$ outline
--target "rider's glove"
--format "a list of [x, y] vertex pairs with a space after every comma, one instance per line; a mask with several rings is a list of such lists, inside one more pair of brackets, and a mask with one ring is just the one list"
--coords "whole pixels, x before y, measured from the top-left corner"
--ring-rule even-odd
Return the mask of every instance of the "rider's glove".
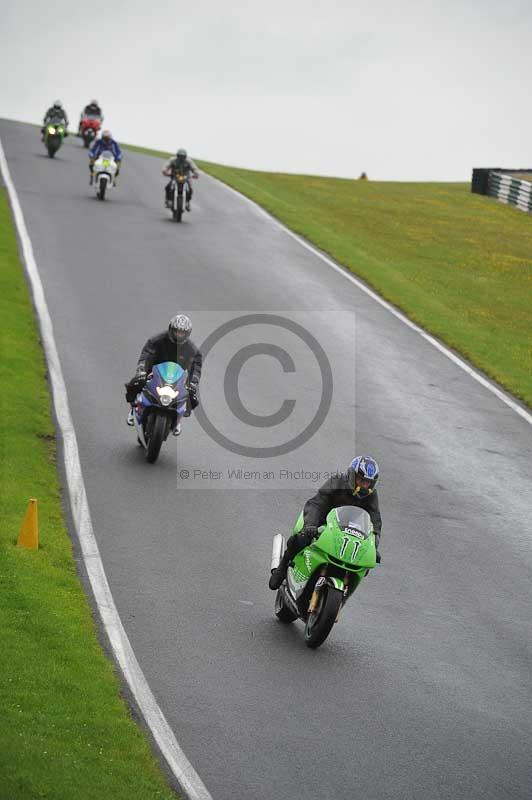
[[198, 387], [197, 383], [191, 383], [189, 386], [189, 395], [191, 408], [194, 409], [199, 405], [198, 392]]
[[138, 366], [136, 370], [135, 376], [134, 380], [136, 381], [145, 380], [147, 374], [145, 369], [144, 366]]
[[315, 538], [319, 537], [319, 532], [317, 526], [305, 526], [303, 530], [300, 535], [300, 542], [302, 546], [309, 546]]

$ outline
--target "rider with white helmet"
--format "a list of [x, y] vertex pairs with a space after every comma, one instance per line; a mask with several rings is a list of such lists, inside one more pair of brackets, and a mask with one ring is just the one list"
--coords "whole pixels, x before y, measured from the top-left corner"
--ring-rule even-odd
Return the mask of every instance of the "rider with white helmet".
[[116, 163], [116, 170], [114, 182], [116, 186], [116, 180], [120, 172], [123, 156], [121, 149], [117, 141], [115, 141], [110, 130], [106, 129], [102, 133], [100, 138], [95, 139], [90, 148], [88, 153], [89, 159], [90, 183], [92, 184], [93, 180], [94, 164], [96, 160], [103, 152], [107, 151], [111, 152]]
[[[66, 129], [69, 123], [66, 112], [60, 100], [56, 100], [50, 108], [46, 111], [43, 122], [43, 126], [41, 129], [41, 134], [44, 135], [44, 127], [50, 122], [54, 121], [63, 123]], [[65, 129], [65, 135], [69, 134]]]

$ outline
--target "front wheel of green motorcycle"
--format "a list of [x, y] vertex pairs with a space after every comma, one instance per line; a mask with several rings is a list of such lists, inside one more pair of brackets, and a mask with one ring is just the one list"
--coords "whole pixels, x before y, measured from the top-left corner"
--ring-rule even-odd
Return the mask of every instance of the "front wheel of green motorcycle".
[[284, 589], [281, 587], [277, 592], [275, 603], [275, 614], [278, 620], [285, 624], [291, 623], [297, 619], [297, 615], [286, 605], [284, 598]]
[[307, 646], [314, 649], [318, 647], [324, 642], [331, 630], [335, 622], [343, 601], [343, 593], [326, 584], [321, 590], [317, 608], [315, 612], [309, 615], [305, 629], [305, 641]]

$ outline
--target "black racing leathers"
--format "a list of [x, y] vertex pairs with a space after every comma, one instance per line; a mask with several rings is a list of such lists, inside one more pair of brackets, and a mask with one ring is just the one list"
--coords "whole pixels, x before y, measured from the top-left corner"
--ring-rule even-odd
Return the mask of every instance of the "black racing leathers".
[[169, 361], [177, 363], [184, 369], [188, 370], [188, 382], [190, 389], [190, 402], [193, 410], [198, 404], [197, 389], [201, 375], [202, 363], [202, 354], [190, 340], [181, 344], [177, 344], [171, 340], [166, 331], [149, 339], [144, 346], [139, 357], [137, 367], [137, 376], [126, 384], [126, 402], [132, 403], [145, 382], [145, 378], [139, 380], [138, 373], [142, 371], [146, 375], [150, 373], [155, 364]]
[[96, 104], [89, 103], [83, 110], [82, 115], [95, 115], [99, 116], [103, 118], [102, 112], [100, 107]]
[[321, 486], [316, 494], [307, 501], [303, 511], [305, 527], [318, 527], [325, 524], [328, 513], [334, 508], [349, 505], [360, 507], [367, 511], [373, 524], [377, 549], [379, 543], [382, 525], [382, 521], [379, 507], [378, 496], [376, 491], [366, 497], [361, 498], [353, 494], [348, 482], [347, 474], [340, 474], [329, 479]]
[[171, 340], [167, 332], [165, 331], [149, 339], [144, 346], [138, 359], [137, 370], [142, 369], [147, 373], [151, 371], [154, 365], [167, 361], [175, 362], [188, 371], [188, 384], [198, 384], [201, 376], [202, 362], [202, 354], [190, 339], [182, 344], [177, 344]]
[[66, 112], [63, 108], [58, 108], [52, 105], [46, 112], [44, 118], [43, 125], [45, 126], [49, 122], [56, 119], [64, 122], [65, 127], [68, 127], [69, 121]]
[[269, 583], [270, 589], [277, 590], [286, 576], [288, 565], [298, 552], [309, 545], [318, 534], [317, 529], [325, 523], [328, 513], [334, 508], [349, 505], [360, 507], [367, 511], [373, 524], [377, 551], [377, 562], [380, 563], [380, 556], [378, 549], [382, 525], [377, 493], [375, 491], [370, 495], [362, 498], [352, 493], [346, 473], [328, 479], [319, 489], [317, 493], [307, 501], [304, 507], [303, 514], [304, 527], [300, 532], [289, 537], [284, 554], [279, 565], [272, 573]]

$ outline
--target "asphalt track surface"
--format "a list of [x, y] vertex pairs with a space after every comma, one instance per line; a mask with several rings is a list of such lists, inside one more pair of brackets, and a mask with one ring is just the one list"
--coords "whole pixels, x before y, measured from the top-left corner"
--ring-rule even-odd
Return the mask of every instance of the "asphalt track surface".
[[[532, 615], [530, 611], [532, 562], [531, 426], [413, 331], [233, 193], [205, 175], [195, 184], [197, 204], [182, 226], [171, 223], [161, 201], [160, 160], [127, 152], [121, 185], [106, 203], [98, 203], [87, 184], [86, 153], [77, 139], [69, 138], [55, 160], [47, 159], [35, 128], [1, 121], [0, 134], [31, 237], [53, 323], [75, 427], [94, 529], [115, 601], [141, 667], [177, 739], [215, 800], [282, 798], [405, 798], [529, 799], [532, 793]], [[327, 336], [345, 349], [346, 371], [357, 371], [354, 396], [335, 395], [326, 426], [326, 445], [343, 464], [357, 451], [374, 453], [381, 465], [382, 563], [348, 604], [326, 643], [315, 653], [305, 647], [300, 623], [284, 628], [273, 617], [273, 595], [266, 586], [273, 532], [287, 530], [316, 484], [295, 479], [280, 487], [215, 488], [211, 481], [189, 490], [178, 477], [180, 468], [203, 469], [222, 462], [221, 450], [191, 418], [178, 444], [167, 443], [156, 465], [147, 465], [127, 426], [121, 384], [133, 370], [140, 347], [176, 310], [196, 310], [199, 344], [210, 331], [208, 321], [235, 312], [300, 312], [312, 331], [317, 308], [329, 308]], [[247, 403], [257, 413], [266, 413], [263, 394], [276, 374], [260, 357], [241, 371]], [[206, 405], [224, 392], [218, 360], [206, 358], [202, 390]], [[312, 470], [329, 467], [322, 436], [305, 449], [301, 465]], [[345, 347], [345, 320], [355, 317], [355, 350]], [[311, 413], [312, 390], [297, 399]]]

